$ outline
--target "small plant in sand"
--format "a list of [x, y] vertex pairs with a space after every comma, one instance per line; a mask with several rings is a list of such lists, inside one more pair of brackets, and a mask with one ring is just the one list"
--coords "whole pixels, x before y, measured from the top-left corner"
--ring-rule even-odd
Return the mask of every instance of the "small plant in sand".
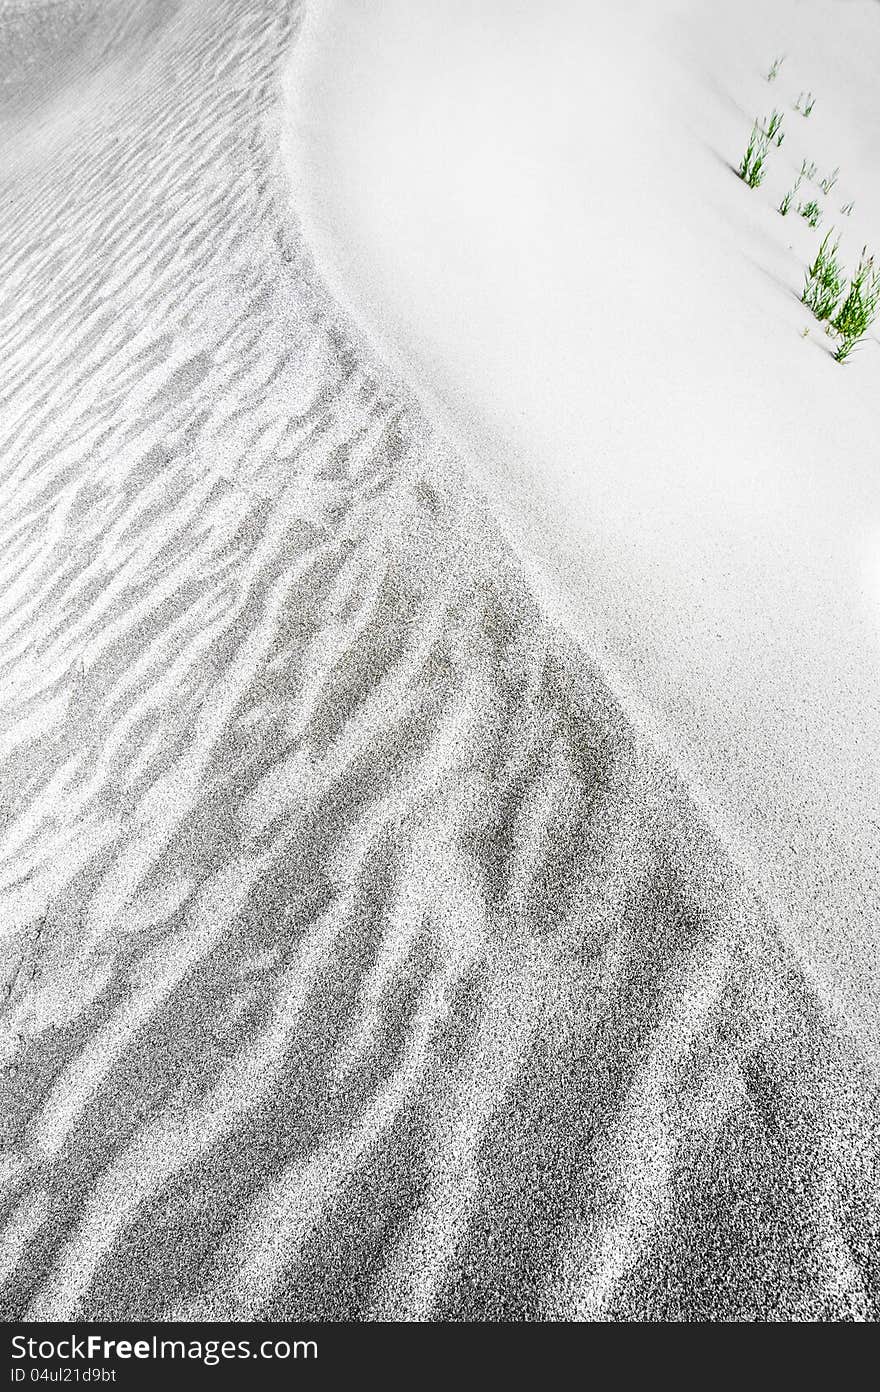
[[832, 242], [832, 231], [824, 238], [814, 261], [807, 270], [802, 297], [802, 301], [820, 321], [830, 320], [837, 311], [845, 283], [843, 268], [838, 260], [839, 237]]
[[769, 118], [765, 118], [765, 121], [762, 127], [762, 134], [770, 141], [775, 139], [777, 146], [780, 146], [784, 138], [784, 134], [781, 129], [782, 125], [782, 115], [778, 110], [774, 109]]
[[819, 185], [825, 194], [829, 194], [838, 181], [839, 171], [839, 167], [835, 167], [833, 171], [821, 180]]
[[792, 188], [785, 193], [779, 205], [779, 212], [785, 217], [790, 210], [792, 202], [800, 186], [801, 180], [800, 175], [796, 180]]
[[811, 181], [815, 178], [817, 171], [817, 165], [813, 162], [808, 163], [803, 159], [799, 178]]
[[799, 212], [801, 216], [805, 218], [811, 228], [816, 228], [820, 223], [822, 214], [819, 206], [815, 200], [811, 199], [807, 203], [799, 205]]
[[815, 98], [811, 92], [803, 92], [802, 90], [795, 104], [795, 109], [805, 117], [809, 117], [815, 105]]
[[850, 201], [841, 206], [840, 211], [842, 215], [850, 217], [854, 208], [854, 201]]
[[741, 179], [751, 188], [757, 188], [763, 181], [766, 171], [765, 167], [769, 145], [768, 139], [756, 120], [752, 130], [751, 135], [738, 172]]
[[846, 296], [832, 324], [832, 328], [839, 337], [839, 344], [834, 358], [839, 362], [845, 362], [855, 347], [864, 339], [880, 308], [880, 270], [875, 268], [873, 258], [864, 248], [858, 266], [850, 282]]
[[766, 80], [769, 82], [774, 82], [784, 61], [784, 56], [778, 56], [773, 59], [767, 74]]

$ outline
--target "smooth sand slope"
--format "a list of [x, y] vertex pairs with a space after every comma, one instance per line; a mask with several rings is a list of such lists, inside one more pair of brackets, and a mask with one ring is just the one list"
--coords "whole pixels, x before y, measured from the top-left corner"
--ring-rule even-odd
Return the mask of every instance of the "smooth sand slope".
[[[536, 585], [605, 669], [627, 710], [670, 751], [725, 842], [759, 884], [794, 943], [880, 1064], [880, 351], [876, 335], [842, 373], [799, 298], [805, 269], [826, 230], [836, 224], [850, 266], [866, 241], [880, 254], [880, 10], [876, 0], [541, 0], [452, 0], [415, 6], [407, 0], [315, 0], [289, 79], [289, 157], [310, 237], [336, 290], [432, 404], [432, 413], [460, 438]], [[734, 174], [755, 116], [783, 111], [785, 143], [771, 154], [765, 186], [751, 193]], [[805, 182], [798, 199], [818, 198], [825, 214], [819, 231], [775, 210], [805, 159], [841, 176], [830, 196]], [[791, 108], [803, 88], [817, 97], [809, 120]], [[774, 56], [787, 55], [775, 84], [764, 79]]]
[[[0, 692], [3, 972], [2, 1311], [4, 1316], [874, 1318], [878, 1302], [878, 1091], [861, 1057], [657, 746], [636, 732], [583, 648], [544, 613], [458, 455], [329, 298], [302, 242], [279, 154], [279, 89], [299, 9], [264, 0], [4, 6], [3, 137], [13, 152], [1, 185]], [[45, 80], [22, 87], [23, 53]]]

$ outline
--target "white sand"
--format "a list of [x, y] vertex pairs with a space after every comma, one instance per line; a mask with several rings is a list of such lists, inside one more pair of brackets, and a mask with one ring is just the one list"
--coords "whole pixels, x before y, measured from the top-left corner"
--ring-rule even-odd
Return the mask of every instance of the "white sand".
[[[406, 0], [316, 0], [289, 76], [290, 160], [309, 234], [334, 288], [465, 445], [535, 583], [607, 671], [628, 710], [670, 750], [725, 841], [761, 886], [796, 945], [880, 1059], [880, 436], [877, 409], [880, 357], [876, 338], [840, 372], [811, 316], [798, 302], [804, 267], [832, 223], [851, 264], [865, 241], [880, 250], [880, 7], [872, 0], [748, 0], [741, 5], [672, 0], [602, 4], [573, 0], [457, 0], [415, 7]], [[733, 175], [754, 116], [782, 109], [786, 138], [761, 189], [752, 193]], [[775, 209], [805, 157], [842, 174], [830, 197], [812, 188], [827, 213], [819, 232]], [[818, 96], [808, 121], [790, 108], [804, 87]], [[773, 55], [788, 55], [775, 84], [763, 80]]]
[[662, 744], [645, 737], [604, 681], [605, 651], [590, 652], [546, 611], [459, 456], [329, 295], [302, 239], [279, 151], [281, 86], [296, 12], [271, 0], [95, 1], [79, 7], [5, 4], [0, 124], [15, 153], [0, 178], [0, 356], [0, 709], [3, 1136], [0, 1154], [0, 1309], [4, 1317], [635, 1318], [877, 1318], [879, 1095], [866, 1056], [694, 800]]

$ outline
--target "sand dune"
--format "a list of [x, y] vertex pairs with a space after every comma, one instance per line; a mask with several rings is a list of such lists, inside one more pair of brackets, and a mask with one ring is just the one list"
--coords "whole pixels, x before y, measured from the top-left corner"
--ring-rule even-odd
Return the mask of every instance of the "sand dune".
[[[303, 242], [278, 156], [278, 89], [300, 9], [264, 0], [115, 3], [78, 10], [75, 43], [66, 6], [6, 5], [0, 21], [16, 29], [2, 111], [16, 151], [2, 190], [0, 585], [3, 972], [2, 1314], [11, 1317], [628, 1318], [874, 1318], [878, 1301], [878, 1095], [859, 1052], [704, 819], [664, 752], [637, 732], [582, 647], [543, 611], [467, 468], [328, 295]], [[20, 53], [53, 78], [20, 100]]]
[[[875, 403], [880, 346], [876, 331], [844, 373], [800, 296], [805, 268], [832, 226], [849, 267], [880, 229], [880, 85], [880, 7], [875, 0], [619, 0], [611, 5], [579, 0], [451, 0], [415, 8], [406, 0], [315, 0], [289, 70], [289, 161], [307, 234], [336, 292], [458, 440], [544, 601], [601, 661], [626, 710], [674, 757], [701, 805], [880, 1066], [880, 972], [878, 968], [880, 729], [880, 480]], [[734, 174], [753, 119], [780, 112], [784, 145], [773, 148], [763, 186], [750, 192]], [[777, 210], [806, 159], [817, 166], [785, 218]], [[813, 230], [795, 209], [815, 194], [823, 224]], [[817, 94], [809, 119], [793, 109], [800, 88]], [[765, 80], [771, 55], [785, 55], [778, 80]], [[827, 197], [818, 181], [837, 166], [840, 179]]]

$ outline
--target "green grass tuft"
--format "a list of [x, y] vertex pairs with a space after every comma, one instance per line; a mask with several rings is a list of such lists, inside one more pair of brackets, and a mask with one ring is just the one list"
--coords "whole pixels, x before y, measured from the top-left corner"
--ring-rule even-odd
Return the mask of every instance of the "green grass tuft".
[[815, 105], [816, 100], [812, 93], [802, 91], [799, 96], [795, 105], [795, 109], [801, 113], [804, 117], [809, 117]]
[[811, 181], [814, 179], [817, 172], [817, 166], [813, 161], [809, 164], [803, 159], [799, 178]]
[[774, 82], [782, 65], [785, 60], [784, 56], [777, 56], [771, 63], [766, 79], [769, 82]]
[[762, 182], [766, 173], [765, 167], [769, 146], [769, 140], [756, 119], [749, 140], [738, 171], [740, 177], [751, 188], [757, 188]]
[[[782, 114], [778, 110], [774, 109], [769, 118], [766, 118], [761, 128], [762, 132], [768, 140], [772, 140], [778, 136], [781, 130], [782, 124]], [[777, 139], [777, 144], [781, 142]]]
[[838, 362], [845, 362], [855, 347], [864, 340], [868, 330], [875, 319], [880, 305], [880, 270], [875, 268], [873, 258], [864, 248], [857, 268], [852, 278], [844, 301], [832, 323], [832, 327], [840, 340], [835, 356]]
[[845, 216], [850, 217], [854, 208], [854, 201], [850, 201], [841, 206], [840, 213]]
[[799, 188], [801, 179], [799, 175], [792, 188], [786, 192], [779, 205], [779, 211], [783, 216], [787, 216], [792, 204], [793, 199]]
[[820, 223], [822, 214], [821, 210], [815, 200], [811, 199], [805, 204], [800, 204], [798, 210], [801, 216], [805, 218], [811, 228], [816, 228]]
[[835, 167], [833, 171], [821, 180], [819, 185], [825, 194], [829, 194], [838, 181], [839, 171], [839, 167]]
[[801, 299], [820, 321], [830, 320], [837, 311], [845, 283], [843, 269], [838, 259], [839, 237], [832, 243], [832, 231], [824, 238], [814, 261], [807, 271]]

